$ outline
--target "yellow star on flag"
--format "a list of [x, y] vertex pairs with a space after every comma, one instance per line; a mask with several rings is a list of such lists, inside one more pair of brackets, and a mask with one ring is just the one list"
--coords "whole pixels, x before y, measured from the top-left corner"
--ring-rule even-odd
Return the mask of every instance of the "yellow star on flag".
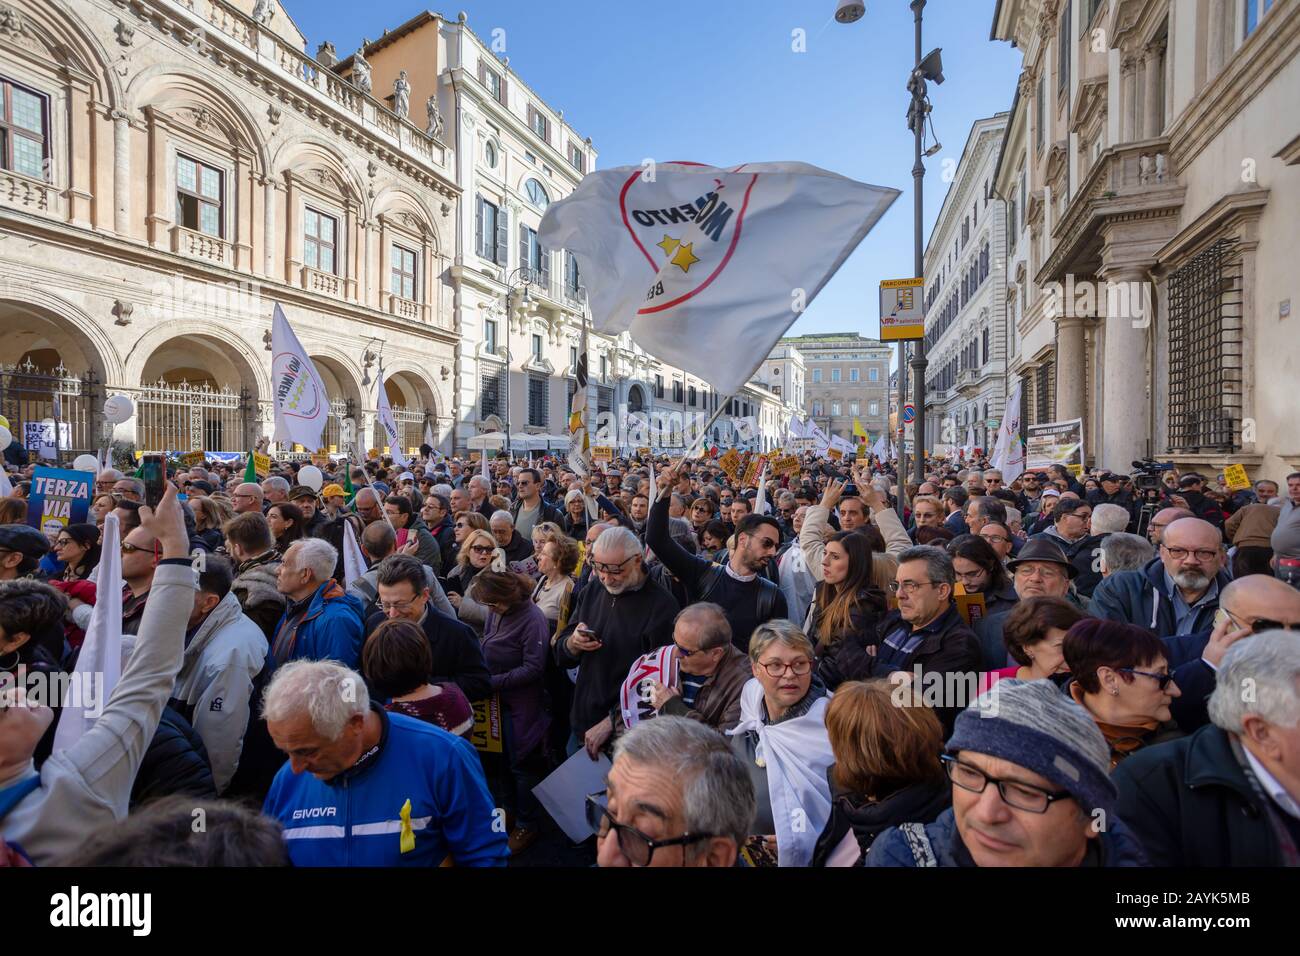
[[670, 261], [681, 268], [684, 272], [688, 272], [690, 266], [696, 262], [701, 261], [693, 253], [693, 243], [682, 243], [679, 247], [675, 255], [673, 255]]
[[679, 244], [679, 240], [674, 239], [665, 233], [662, 241], [656, 245], [663, 250], [665, 254], [671, 256]]

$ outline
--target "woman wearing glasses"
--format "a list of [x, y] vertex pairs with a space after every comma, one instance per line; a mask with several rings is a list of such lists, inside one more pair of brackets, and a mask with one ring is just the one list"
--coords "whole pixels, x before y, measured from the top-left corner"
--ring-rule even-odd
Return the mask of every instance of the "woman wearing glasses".
[[817, 838], [830, 817], [831, 797], [827, 772], [835, 760], [824, 721], [828, 701], [826, 687], [814, 672], [815, 654], [813, 645], [797, 626], [785, 619], [774, 619], [756, 627], [750, 640], [749, 653], [754, 678], [741, 690], [741, 720], [731, 732], [732, 749], [747, 767], [757, 798], [757, 812], [750, 831], [756, 835], [746, 844], [746, 856], [754, 865], [809, 866]]
[[1182, 694], [1170, 672], [1164, 643], [1147, 629], [1126, 623], [1088, 618], [1072, 626], [1065, 636], [1062, 648], [1072, 679], [1067, 686], [1071, 697], [1090, 713], [1109, 745], [1112, 769], [1132, 752], [1150, 745], [1183, 736], [1171, 716], [1171, 702]]
[[55, 557], [64, 565], [58, 579], [69, 582], [86, 580], [100, 561], [99, 529], [95, 525], [87, 523], [69, 525], [59, 533], [54, 546]]
[[[453, 545], [451, 555], [454, 561], [458, 557], [465, 539], [470, 532], [477, 530], [489, 531], [488, 519], [480, 513], [475, 511], [462, 511], [456, 515], [453, 525]], [[452, 566], [449, 561], [447, 567]]]
[[571, 487], [564, 497], [564, 518], [562, 524], [562, 529], [566, 535], [575, 540], [580, 541], [585, 539], [588, 523], [586, 505], [582, 490], [577, 487]]
[[985, 617], [1010, 611], [1020, 600], [999, 556], [990, 543], [977, 534], [958, 535], [945, 547], [953, 561], [954, 569], [967, 594], [980, 594], [984, 597]]
[[477, 600], [475, 586], [478, 573], [490, 567], [503, 571], [507, 568], [505, 556], [492, 533], [486, 530], [473, 530], [466, 535], [455, 567], [445, 580], [445, 589], [449, 600], [456, 609], [460, 620], [474, 629], [478, 636], [482, 639], [488, 608]]

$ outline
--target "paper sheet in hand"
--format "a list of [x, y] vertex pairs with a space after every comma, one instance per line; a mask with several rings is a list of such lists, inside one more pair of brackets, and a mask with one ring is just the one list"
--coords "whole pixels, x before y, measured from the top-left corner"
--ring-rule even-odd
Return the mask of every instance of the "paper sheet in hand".
[[594, 834], [586, 820], [585, 809], [585, 795], [604, 790], [605, 777], [611, 765], [609, 759], [602, 754], [596, 762], [591, 761], [584, 749], [580, 749], [532, 791], [554, 820], [572, 841], [581, 842]]

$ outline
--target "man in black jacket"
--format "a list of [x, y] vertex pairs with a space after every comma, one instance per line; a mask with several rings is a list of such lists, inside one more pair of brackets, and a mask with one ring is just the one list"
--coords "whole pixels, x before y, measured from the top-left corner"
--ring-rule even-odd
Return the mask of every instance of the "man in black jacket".
[[1121, 476], [1108, 471], [1102, 473], [1099, 478], [1100, 487], [1087, 493], [1087, 501], [1090, 506], [1095, 509], [1097, 505], [1106, 503], [1119, 505], [1127, 510], [1130, 517], [1128, 530], [1136, 530], [1136, 519], [1139, 509], [1132, 494], [1121, 487]]
[[[1152, 865], [1173, 867], [1300, 866], [1300, 728], [1295, 718], [1300, 699], [1300, 633], [1275, 630], [1237, 641], [1223, 657], [1209, 706], [1211, 724], [1184, 738], [1136, 751], [1116, 768], [1113, 778], [1119, 790], [1117, 814], [1140, 838]], [[1242, 687], [1254, 688], [1255, 694], [1242, 694]]]
[[847, 643], [836, 656], [845, 680], [889, 677], [899, 671], [907, 675], [927, 704], [931, 703], [930, 684], [946, 688], [934, 709], [949, 735], [958, 712], [974, 700], [948, 700], [947, 687], [958, 685], [943, 678], [947, 673], [974, 677], [983, 669], [977, 637], [965, 623], [952, 598], [957, 578], [951, 559], [943, 549], [931, 546], [916, 546], [901, 553], [892, 590], [896, 593], [899, 607], [881, 622], [877, 644], [870, 648], [858, 644], [856, 663]]
[[1100, 568], [1100, 544], [1103, 536], [1090, 534], [1091, 507], [1087, 502], [1074, 498], [1063, 497], [1051, 513], [1052, 523], [1050, 527], [1030, 539], [1044, 539], [1052, 541], [1060, 548], [1077, 573], [1074, 577], [1074, 587], [1080, 596], [1089, 598], [1102, 579]]
[[613, 733], [612, 711], [617, 707], [619, 691], [635, 659], [671, 641], [674, 617], [681, 607], [669, 592], [648, 578], [641, 542], [627, 528], [611, 527], [603, 531], [587, 555], [593, 576], [577, 597], [566, 628], [557, 637], [553, 645], [556, 662], [563, 668], [579, 667], [570, 717], [572, 732], [567, 748], [569, 755], [584, 747], [594, 761]]
[[430, 593], [423, 564], [415, 557], [396, 554], [385, 558], [381, 564], [377, 581], [380, 609], [365, 621], [365, 630], [368, 635], [386, 618], [405, 618], [422, 627], [429, 641], [433, 664], [430, 683], [454, 682], [471, 702], [487, 698], [491, 689], [490, 676], [476, 635], [470, 627], [438, 611], [429, 604]]
[[782, 531], [771, 515], [746, 515], [737, 527], [735, 547], [730, 551], [725, 565], [717, 565], [686, 550], [671, 537], [668, 524], [669, 488], [676, 479], [676, 469], [667, 469], [659, 475], [660, 495], [650, 510], [646, 527], [646, 543], [669, 572], [683, 583], [691, 602], [710, 601], [722, 607], [731, 625], [734, 645], [747, 653], [750, 637], [757, 626], [769, 620], [788, 617], [787, 603], [779, 587], [762, 575], [779, 547]]

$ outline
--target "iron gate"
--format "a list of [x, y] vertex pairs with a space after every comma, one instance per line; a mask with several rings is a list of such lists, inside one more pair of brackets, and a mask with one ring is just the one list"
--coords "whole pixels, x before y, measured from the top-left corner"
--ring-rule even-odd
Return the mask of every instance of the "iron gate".
[[[398, 430], [401, 447], [401, 452], [405, 455], [409, 453], [409, 449], [418, 448], [424, 441], [425, 424], [431, 419], [430, 414], [419, 408], [410, 409], [400, 406], [392, 406], [393, 418]], [[382, 450], [389, 446], [388, 438], [376, 414], [372, 434], [372, 447]]]
[[355, 401], [350, 399], [333, 399], [330, 403], [330, 409], [322, 439], [323, 446], [327, 451], [332, 453], [345, 452], [342, 424], [344, 420], [353, 420], [356, 412]]
[[[33, 449], [42, 436], [49, 442], [57, 437], [59, 462], [68, 461], [83, 453], [94, 454], [100, 444], [97, 417], [100, 395], [99, 383], [92, 370], [79, 377], [71, 374], [62, 363], [50, 370], [42, 369], [28, 359], [19, 365], [0, 365], [0, 413], [8, 420], [15, 443]], [[35, 427], [44, 422], [44, 427]]]
[[197, 386], [184, 382], [168, 383], [161, 381], [137, 391], [137, 448], [143, 451], [193, 451], [246, 452], [250, 446], [247, 435], [250, 396], [246, 388], [234, 393], [227, 385], [218, 390], [206, 384]]

